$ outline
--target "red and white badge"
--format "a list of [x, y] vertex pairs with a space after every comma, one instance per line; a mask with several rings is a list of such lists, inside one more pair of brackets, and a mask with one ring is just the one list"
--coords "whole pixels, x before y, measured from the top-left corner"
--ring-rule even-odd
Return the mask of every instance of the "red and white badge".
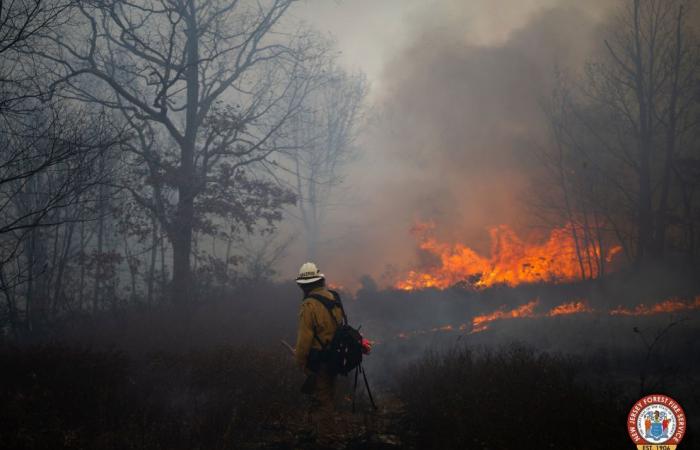
[[659, 450], [663, 449], [674, 450], [681, 441], [686, 431], [686, 416], [680, 404], [668, 396], [660, 394], [652, 394], [644, 397], [634, 404], [628, 416], [627, 425], [629, 436], [637, 446], [638, 450]]

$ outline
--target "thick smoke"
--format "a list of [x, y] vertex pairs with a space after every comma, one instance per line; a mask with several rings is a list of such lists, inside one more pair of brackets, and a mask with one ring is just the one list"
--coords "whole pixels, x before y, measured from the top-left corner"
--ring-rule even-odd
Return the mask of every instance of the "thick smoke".
[[[463, 2], [441, 2], [442, 7], [430, 6], [409, 19], [412, 28], [402, 49], [388, 60], [374, 95], [377, 104], [369, 132], [360, 139], [365, 155], [354, 168], [346, 182], [354, 187], [346, 207], [337, 209], [328, 224], [328, 234], [338, 236], [322, 255], [322, 261], [342, 284], [354, 285], [362, 274], [369, 274], [383, 284], [389, 281], [391, 273], [415, 264], [418, 259], [409, 229], [417, 221], [433, 221], [439, 238], [466, 243], [483, 251], [488, 251], [488, 227], [504, 223], [524, 232], [534, 223], [522, 203], [536, 177], [535, 153], [540, 146], [548, 145], [548, 132], [541, 108], [541, 100], [548, 95], [555, 69], [580, 70], [595, 48], [600, 45], [601, 8], [586, 2], [585, 6], [551, 5], [535, 10], [523, 24], [512, 24], [508, 19], [523, 16], [504, 14], [503, 24], [498, 22], [498, 7], [482, 15], [494, 31], [489, 35], [483, 22], [470, 21], [469, 13], [478, 13]], [[506, 2], [497, 2], [505, 12]]]

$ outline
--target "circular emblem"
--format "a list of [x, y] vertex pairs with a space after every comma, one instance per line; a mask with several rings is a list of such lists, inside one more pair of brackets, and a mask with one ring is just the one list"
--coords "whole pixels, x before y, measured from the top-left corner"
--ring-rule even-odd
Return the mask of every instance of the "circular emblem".
[[663, 394], [652, 394], [644, 397], [634, 404], [628, 416], [627, 424], [629, 436], [640, 449], [642, 445], [678, 445], [686, 432], [686, 416], [678, 402]]

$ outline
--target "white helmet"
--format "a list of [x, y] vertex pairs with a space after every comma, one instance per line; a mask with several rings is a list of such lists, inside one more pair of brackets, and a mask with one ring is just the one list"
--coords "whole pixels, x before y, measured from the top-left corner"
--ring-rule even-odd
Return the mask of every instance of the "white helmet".
[[324, 276], [313, 262], [306, 262], [300, 267], [298, 277], [297, 275], [296, 282], [299, 284], [306, 284], [315, 282], [320, 280], [324, 278]]

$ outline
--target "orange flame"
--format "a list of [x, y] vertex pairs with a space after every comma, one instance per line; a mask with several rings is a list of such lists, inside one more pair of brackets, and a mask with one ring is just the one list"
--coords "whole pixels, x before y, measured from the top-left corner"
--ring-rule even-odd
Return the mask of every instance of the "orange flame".
[[559, 305], [551, 309], [547, 315], [547, 316], [552, 317], [563, 315], [568, 315], [572, 314], [585, 313], [593, 312], [593, 310], [589, 307], [585, 301], [572, 301], [572, 302]]
[[[419, 248], [439, 258], [441, 265], [421, 271], [412, 270], [401, 280], [395, 283], [394, 287], [403, 290], [411, 290], [429, 288], [443, 289], [460, 282], [467, 282], [476, 287], [487, 287], [497, 284], [504, 284], [514, 286], [525, 283], [574, 281], [581, 278], [581, 266], [578, 255], [590, 255], [594, 268], [600, 254], [600, 249], [594, 244], [576, 250], [576, 243], [572, 235], [570, 225], [552, 230], [546, 242], [537, 244], [527, 243], [520, 239], [512, 229], [504, 224], [490, 229], [491, 245], [491, 257], [484, 257], [469, 247], [459, 243], [453, 245], [440, 242], [430, 235], [435, 226], [431, 223], [417, 224], [411, 231], [419, 237]], [[616, 246], [607, 252], [605, 259], [609, 262], [622, 249]]]
[[[535, 310], [539, 303], [538, 298], [528, 303], [512, 310], [506, 310], [502, 308], [491, 313], [474, 317], [470, 324], [466, 323], [456, 326], [450, 324], [425, 330], [419, 330], [398, 333], [395, 338], [402, 339], [407, 339], [415, 336], [424, 335], [430, 332], [452, 332], [456, 330], [465, 332], [471, 327], [470, 335], [488, 330], [491, 323], [500, 320], [523, 318], [544, 318], [585, 313], [595, 313], [596, 311], [590, 307], [585, 299], [572, 301], [555, 306], [546, 313], [537, 313]], [[691, 301], [686, 301], [676, 298], [672, 298], [649, 306], [642, 304], [632, 309], [618, 307], [604, 313], [614, 316], [640, 316], [696, 310], [700, 309], [700, 295]]]
[[677, 298], [672, 298], [656, 304], [649, 306], [645, 304], [641, 304], [632, 309], [630, 309], [620, 306], [610, 312], [610, 315], [635, 316], [643, 316], [667, 313], [672, 313], [692, 310], [700, 308], [700, 296], [697, 296], [692, 302], [686, 302]]
[[490, 314], [477, 316], [472, 319], [472, 329], [471, 334], [477, 333], [488, 329], [490, 323], [498, 320], [518, 318], [529, 317], [535, 317], [534, 309], [540, 301], [536, 299], [515, 309], [508, 311], [502, 310], [498, 310]]

